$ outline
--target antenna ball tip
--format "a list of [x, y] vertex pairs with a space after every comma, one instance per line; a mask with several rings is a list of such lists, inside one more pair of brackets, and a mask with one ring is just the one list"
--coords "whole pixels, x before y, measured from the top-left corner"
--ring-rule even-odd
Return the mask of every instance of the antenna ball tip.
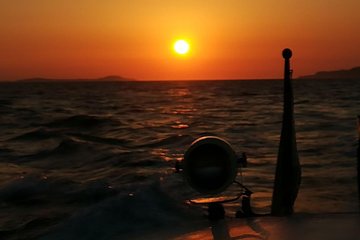
[[283, 58], [288, 59], [290, 59], [292, 57], [292, 53], [291, 49], [287, 48], [285, 48], [282, 52], [282, 54]]

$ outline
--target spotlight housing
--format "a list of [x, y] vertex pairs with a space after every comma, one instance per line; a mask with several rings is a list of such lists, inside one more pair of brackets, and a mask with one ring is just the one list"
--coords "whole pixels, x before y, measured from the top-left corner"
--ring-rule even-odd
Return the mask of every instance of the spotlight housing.
[[210, 136], [202, 137], [193, 142], [184, 155], [183, 168], [184, 177], [192, 188], [202, 194], [218, 194], [224, 191], [229, 185], [233, 183], [237, 175], [238, 162], [236, 154], [230, 144], [226, 141], [218, 137]]

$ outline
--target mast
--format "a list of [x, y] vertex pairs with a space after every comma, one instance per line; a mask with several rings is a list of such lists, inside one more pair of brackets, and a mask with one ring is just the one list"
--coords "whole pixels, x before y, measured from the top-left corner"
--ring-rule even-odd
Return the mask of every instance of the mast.
[[290, 68], [290, 59], [292, 55], [292, 51], [289, 49], [284, 49], [282, 55], [285, 60], [284, 69], [284, 98], [282, 127], [277, 162], [276, 171], [273, 194], [271, 212], [272, 215], [289, 215], [293, 213], [293, 207], [299, 190], [301, 178], [301, 170], [298, 155], [296, 141], [296, 136], [294, 120], [294, 114], [293, 91], [291, 78], [292, 72]]
[[357, 157], [357, 175], [358, 189], [359, 205], [359, 210], [360, 208], [360, 114], [358, 117], [357, 132], [358, 130], [358, 140]]

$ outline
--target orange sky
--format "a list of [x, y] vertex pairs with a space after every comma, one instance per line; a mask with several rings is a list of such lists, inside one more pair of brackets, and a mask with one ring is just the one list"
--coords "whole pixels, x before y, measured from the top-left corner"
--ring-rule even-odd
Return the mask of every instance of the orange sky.
[[[67, 78], [86, 78], [117, 75], [147, 80], [187, 79], [279, 78], [282, 74], [282, 65], [281, 50], [285, 47], [291, 47], [294, 52], [293, 65], [295, 76], [309, 74], [319, 70], [349, 68], [360, 65], [360, 27], [360, 0], [323, 0], [311, 1], [279, 0], [275, 1], [225, 0], [209, 0], [205, 1], [187, 0], [176, 1], [148, 0], [13, 0], [0, 2], [0, 80], [7, 80], [32, 77]], [[186, 57], [178, 57], [171, 49], [174, 41], [180, 38], [188, 39], [191, 45], [191, 51]]]

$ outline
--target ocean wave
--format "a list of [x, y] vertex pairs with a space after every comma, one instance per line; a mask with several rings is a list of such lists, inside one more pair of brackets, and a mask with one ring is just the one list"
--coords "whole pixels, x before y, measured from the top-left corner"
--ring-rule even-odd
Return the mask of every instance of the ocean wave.
[[[172, 198], [160, 188], [158, 184], [151, 184], [149, 185], [138, 186], [136, 192], [125, 192], [85, 209], [79, 211], [73, 214], [73, 216], [65, 221], [51, 233], [40, 239], [44, 240], [49, 239], [139, 239], [165, 239], [157, 234], [161, 233], [177, 235], [190, 229], [195, 229], [206, 226], [207, 222], [198, 211], [200, 210], [190, 209], [177, 200]], [[96, 228], [90, 228], [87, 226], [96, 226]], [[168, 234], [166, 238], [170, 238]], [[188, 224], [191, 220], [191, 225]]]
[[0, 113], [6, 115], [4, 114], [8, 114], [12, 112], [13, 108], [12, 109], [13, 103], [11, 100], [4, 99], [0, 99]]
[[13, 101], [12, 101], [8, 99], [0, 99], [0, 106], [3, 106], [1, 107], [5, 106], [9, 106], [13, 104]]
[[171, 135], [171, 136], [157, 140], [138, 146], [133, 146], [137, 148], [140, 147], [145, 148], [158, 147], [169, 146], [173, 145], [182, 146], [186, 146], [190, 144], [194, 139], [192, 136], [188, 135]]
[[297, 105], [306, 104], [310, 103], [310, 100], [300, 100], [298, 101], [294, 101], [294, 104]]
[[[65, 118], [56, 120], [45, 124], [45, 126], [55, 128], [77, 128], [86, 129], [98, 127], [102, 125], [114, 125], [115, 121], [108, 117], [102, 117], [87, 115], [76, 115], [69, 117]], [[117, 126], [120, 123], [116, 123]]]
[[91, 160], [95, 160], [97, 156], [102, 155], [91, 144], [70, 138], [64, 138], [54, 149], [45, 149], [33, 154], [22, 156], [18, 158], [17, 163], [28, 163], [32, 165], [47, 169], [66, 168], [72, 168], [77, 167]]
[[61, 155], [76, 154], [78, 151], [83, 150], [87, 150], [83, 148], [87, 148], [89, 147], [79, 141], [74, 140], [74, 139], [69, 138], [61, 141], [59, 145], [55, 148], [49, 151], [45, 151], [36, 155], [39, 155], [37, 156], [38, 158], [40, 154], [41, 155], [45, 156], [50, 155]]
[[13, 151], [7, 148], [0, 148], [0, 156], [13, 153]]
[[25, 174], [22, 177], [14, 180], [3, 186], [0, 190], [0, 199], [3, 204], [18, 206], [20, 205], [25, 206], [30, 205], [58, 203], [69, 204], [77, 204], [75, 205], [95, 203], [112, 196], [118, 193], [118, 188], [114, 187], [104, 179], [93, 180], [85, 183], [81, 183], [56, 176], [41, 174]]
[[78, 205], [81, 204], [87, 203], [87, 204], [91, 203], [95, 203], [112, 196], [116, 195], [118, 192], [118, 190], [105, 180], [93, 180], [95, 181], [88, 182], [85, 184], [78, 185], [76, 189], [69, 191], [66, 197], [65, 201], [68, 203], [73, 203]]
[[7, 204], [14, 205], [27, 205], [42, 204], [46, 202], [50, 201], [58, 196], [63, 194], [64, 190], [69, 188], [69, 185], [73, 184], [71, 181], [67, 180], [48, 179], [47, 177], [40, 175], [35, 175], [33, 174], [28, 176], [24, 176], [11, 182], [4, 186], [0, 190], [0, 198], [2, 202]]
[[149, 167], [160, 166], [164, 166], [164, 161], [155, 160], [149, 159], [143, 159], [145, 160], [131, 161], [126, 161], [119, 164], [118, 165], [122, 167]]
[[44, 233], [44, 229], [52, 227], [57, 223], [64, 217], [62, 216], [47, 216], [45, 217], [37, 218], [33, 218], [29, 220], [25, 221], [22, 221], [21, 224], [14, 226], [12, 225], [3, 227], [0, 231], [0, 236], [4, 239], [20, 239], [16, 237], [15, 238], [12, 236], [19, 236], [19, 233], [21, 233], [21, 239], [37, 239], [37, 237], [43, 235]]
[[130, 141], [123, 139], [111, 138], [97, 137], [99, 136], [90, 135], [79, 133], [69, 133], [68, 135], [84, 141], [94, 142], [99, 143], [111, 145], [122, 146], [126, 146], [129, 142]]
[[13, 138], [9, 139], [9, 141], [15, 141], [19, 140], [22, 141], [22, 140], [26, 141], [30, 141], [43, 140], [52, 138], [56, 138], [60, 136], [60, 133], [55, 131], [51, 131], [43, 128], [41, 128], [28, 132], [24, 133]]

